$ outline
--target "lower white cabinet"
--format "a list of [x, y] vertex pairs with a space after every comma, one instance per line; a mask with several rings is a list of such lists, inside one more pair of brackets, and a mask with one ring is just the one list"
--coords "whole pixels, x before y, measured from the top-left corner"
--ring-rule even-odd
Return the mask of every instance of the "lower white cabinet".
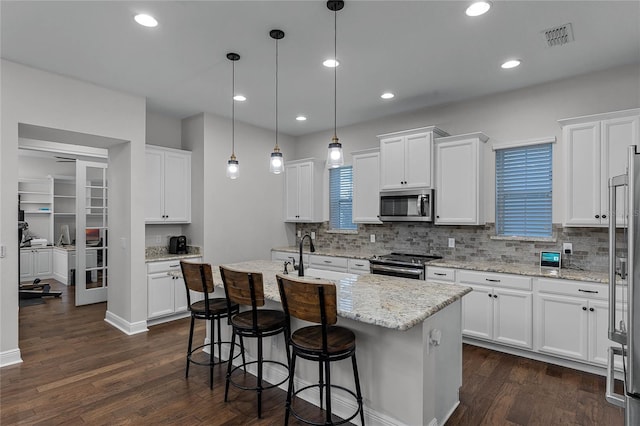
[[339, 257], [316, 255], [310, 255], [310, 267], [313, 268], [332, 271], [348, 273], [348, 259]]
[[463, 312], [463, 335], [492, 341], [512, 346], [529, 349], [533, 348], [533, 300], [530, 278], [500, 274], [465, 271], [458, 271], [458, 277], [459, 283], [472, 288], [472, 292], [464, 296], [462, 300]]
[[[60, 247], [53, 247], [53, 277], [59, 281], [66, 285], [75, 285], [72, 281], [71, 270], [76, 268], [76, 251], [71, 249], [67, 249]], [[97, 267], [97, 250], [86, 250], [86, 268], [93, 268]], [[91, 281], [97, 281], [97, 271], [91, 271]]]
[[20, 280], [23, 281], [32, 280], [36, 278], [49, 278], [53, 277], [52, 247], [43, 247], [41, 248], [20, 248]]
[[[369, 261], [364, 259], [348, 258], [342, 257], [307, 254], [305, 251], [303, 258], [305, 269], [312, 268], [346, 273], [359, 274], [370, 273], [370, 268]], [[272, 261], [279, 261], [284, 263], [285, 261], [292, 262], [294, 258], [297, 267], [299, 260], [299, 253], [288, 252], [284, 251], [277, 251], [273, 250], [271, 254]], [[290, 265], [288, 269], [290, 273], [293, 269]]]
[[[538, 292], [536, 296], [537, 323], [537, 343], [536, 348], [540, 352], [596, 364], [603, 366], [607, 365], [607, 348], [613, 344], [608, 339], [608, 315], [607, 286], [603, 284], [586, 283], [547, 279], [537, 279]], [[622, 310], [621, 304], [617, 309]]]
[[[172, 275], [171, 272], [176, 271], [180, 271], [180, 260], [169, 261], [153, 262], [147, 264], [147, 278], [148, 306], [147, 319], [153, 319], [186, 312], [188, 309], [185, 283], [182, 277]], [[201, 262], [201, 258], [191, 258], [187, 261]], [[192, 298], [192, 303], [196, 300]]]
[[351, 273], [361, 275], [361, 274], [370, 273], [370, 265], [368, 260], [360, 259], [348, 259], [348, 272]]

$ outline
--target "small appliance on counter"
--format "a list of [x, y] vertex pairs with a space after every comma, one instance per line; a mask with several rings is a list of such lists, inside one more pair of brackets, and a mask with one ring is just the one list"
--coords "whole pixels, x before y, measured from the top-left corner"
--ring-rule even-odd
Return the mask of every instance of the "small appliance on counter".
[[168, 250], [170, 254], [187, 254], [187, 241], [186, 236], [174, 236], [170, 237], [169, 244], [169, 248]]

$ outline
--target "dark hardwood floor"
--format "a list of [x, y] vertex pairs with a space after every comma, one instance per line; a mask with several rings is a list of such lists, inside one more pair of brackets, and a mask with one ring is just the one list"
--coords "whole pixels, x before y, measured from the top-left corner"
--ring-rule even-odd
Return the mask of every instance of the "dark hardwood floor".
[[[224, 404], [224, 370], [216, 366], [213, 391], [209, 389], [206, 368], [192, 365], [189, 379], [184, 378], [185, 353], [189, 327], [187, 319], [150, 327], [149, 332], [128, 337], [104, 322], [105, 303], [75, 308], [73, 289], [52, 281], [52, 288], [64, 290], [62, 297], [20, 309], [20, 347], [24, 363], [0, 369], [0, 425], [49, 425], [62, 424], [119, 425], [123, 424], [236, 425], [283, 425], [285, 391], [278, 390], [264, 391], [263, 418], [257, 420], [255, 393], [230, 389], [230, 402]], [[601, 377], [475, 347], [464, 345], [463, 385], [460, 405], [446, 425], [623, 425], [622, 412], [604, 401], [604, 381]], [[204, 326], [198, 323], [195, 341], [201, 341], [204, 335]], [[314, 407], [304, 404], [305, 413], [315, 412]]]

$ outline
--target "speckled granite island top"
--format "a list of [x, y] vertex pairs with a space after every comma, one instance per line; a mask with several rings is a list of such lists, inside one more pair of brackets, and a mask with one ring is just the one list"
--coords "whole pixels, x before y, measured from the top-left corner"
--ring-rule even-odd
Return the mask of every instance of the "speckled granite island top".
[[[325, 249], [317, 247], [315, 252], [311, 253], [306, 243], [303, 251], [305, 255], [317, 255], [339, 257], [343, 257], [355, 259], [369, 260], [371, 258], [375, 255], [384, 255], [389, 253], [389, 250], [380, 251], [378, 252], [362, 250], [352, 250], [330, 249]], [[272, 251], [288, 252], [293, 253], [299, 253], [299, 247], [291, 246], [272, 248]]]
[[[336, 284], [338, 301], [338, 314], [342, 317], [391, 329], [408, 330], [449, 305], [471, 291], [471, 288], [453, 284], [440, 284], [423, 281], [368, 274], [361, 275], [345, 274], [345, 279], [331, 280]], [[247, 271], [262, 272], [265, 296], [269, 300], [280, 302], [279, 293], [275, 275], [283, 272], [282, 263], [260, 260], [224, 265], [233, 269]], [[213, 267], [214, 280], [219, 287], [223, 285], [218, 267]], [[316, 282], [317, 278], [305, 277], [301, 279]], [[290, 275], [297, 278], [297, 272]]]

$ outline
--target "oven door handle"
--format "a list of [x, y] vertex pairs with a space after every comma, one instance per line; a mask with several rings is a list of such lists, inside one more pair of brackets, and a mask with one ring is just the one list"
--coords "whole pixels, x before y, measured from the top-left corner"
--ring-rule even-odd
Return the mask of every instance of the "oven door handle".
[[409, 268], [395, 267], [380, 265], [375, 265], [373, 264], [369, 266], [372, 272], [378, 271], [391, 272], [414, 275], [419, 276], [423, 274], [424, 270], [418, 269]]

